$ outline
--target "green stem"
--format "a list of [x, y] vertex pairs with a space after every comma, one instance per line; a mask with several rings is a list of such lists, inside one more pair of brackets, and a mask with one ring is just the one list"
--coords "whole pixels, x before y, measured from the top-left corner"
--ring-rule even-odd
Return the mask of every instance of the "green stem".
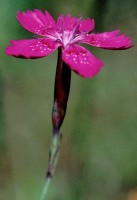
[[47, 193], [51, 180], [51, 178], [49, 176], [46, 180], [42, 193], [40, 200], [45, 200], [47, 195]]
[[46, 200], [47, 194], [48, 189], [52, 178], [56, 167], [59, 155], [60, 149], [61, 134], [59, 133], [57, 134], [53, 134], [52, 141], [51, 140], [51, 145], [49, 155], [49, 161], [47, 173], [46, 177], [46, 181], [44, 186], [40, 200]]
[[49, 161], [47, 174], [47, 178], [50, 177], [51, 179], [53, 175], [56, 167], [59, 155], [60, 149], [60, 145], [61, 137], [60, 133], [56, 134], [53, 134], [52, 141], [51, 140], [51, 145], [49, 155]]

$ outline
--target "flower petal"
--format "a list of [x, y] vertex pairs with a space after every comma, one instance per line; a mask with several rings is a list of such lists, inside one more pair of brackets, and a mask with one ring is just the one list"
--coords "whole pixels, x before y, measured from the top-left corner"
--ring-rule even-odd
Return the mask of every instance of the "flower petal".
[[85, 39], [84, 37], [83, 42], [93, 46], [100, 47], [98, 48], [111, 49], [113, 50], [118, 49], [127, 49], [132, 47], [133, 46], [131, 41], [129, 37], [128, 37], [123, 34], [119, 35], [119, 30], [116, 30], [116, 31], [100, 33], [98, 34], [92, 34], [85, 36]]
[[57, 43], [53, 42], [49, 39], [43, 38], [45, 39], [39, 39], [21, 40], [12, 40], [11, 43], [12, 45], [7, 47], [6, 52], [8, 55], [17, 57], [26, 58], [38, 58], [42, 57], [47, 56], [56, 50], [60, 45]]
[[45, 14], [39, 10], [37, 9], [33, 10], [35, 11], [31, 11], [29, 10], [25, 12], [20, 12], [20, 10], [17, 14], [17, 18], [20, 23], [23, 27], [29, 31], [39, 35], [45, 35], [47, 31], [47, 29], [49, 29], [54, 28], [55, 24], [55, 22], [51, 15], [46, 11], [45, 10]]
[[63, 52], [63, 58], [64, 62], [65, 62], [69, 65], [72, 70], [81, 76], [87, 78], [95, 76], [100, 70], [103, 65], [103, 62], [101, 61], [92, 54], [87, 50], [84, 48], [77, 45], [69, 45]]
[[64, 16], [62, 13], [58, 18], [57, 22], [57, 26], [61, 28], [61, 31], [63, 27], [63, 31], [66, 30], [74, 31], [72, 30], [75, 29], [79, 26], [80, 22], [80, 19], [75, 17], [71, 17], [71, 15]]
[[89, 19], [83, 20], [82, 19], [79, 29], [80, 32], [89, 32], [93, 30], [94, 28], [94, 23], [95, 23], [93, 19], [87, 18]]

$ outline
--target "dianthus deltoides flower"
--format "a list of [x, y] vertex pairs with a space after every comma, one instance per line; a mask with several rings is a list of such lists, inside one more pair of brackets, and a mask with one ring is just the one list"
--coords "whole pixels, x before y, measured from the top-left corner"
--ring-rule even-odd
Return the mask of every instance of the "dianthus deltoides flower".
[[39, 10], [35, 9], [34, 11], [18, 12], [17, 18], [21, 24], [24, 28], [38, 36], [36, 39], [20, 40], [15, 40], [11, 41], [11, 46], [7, 47], [6, 52], [8, 55], [18, 57], [24, 58], [28, 58], [32, 59], [47, 56], [53, 52], [58, 48], [58, 57], [56, 73], [55, 81], [54, 96], [54, 101], [52, 114], [53, 134], [49, 156], [49, 161], [47, 173], [47, 181], [44, 190], [42, 194], [41, 200], [45, 199], [47, 189], [52, 176], [53, 176], [58, 157], [59, 156], [61, 135], [60, 132], [60, 128], [63, 122], [65, 116], [70, 87], [71, 77], [71, 70], [72, 70], [81, 76], [87, 78], [92, 77], [98, 73], [103, 65], [103, 62], [97, 58], [89, 51], [83, 47], [78, 45], [82, 43], [101, 48], [108, 49], [127, 49], [133, 46], [132, 45], [130, 38], [124, 35], [120, 35], [118, 30], [110, 32], [98, 33], [92, 33], [94, 26], [94, 20], [89, 18], [85, 20], [75, 17], [60, 15], [56, 23], [50, 14], [46, 10], [44, 14]]
[[101, 48], [114, 50], [121, 49], [126, 49], [132, 47], [130, 38], [124, 35], [119, 35], [119, 29], [111, 32], [97, 33], [91, 33], [94, 28], [94, 20], [89, 18], [85, 20], [78, 18], [69, 16], [71, 15], [63, 16], [65, 15], [60, 15], [56, 22], [50, 14], [46, 11], [44, 13], [37, 9], [33, 11], [19, 12], [18, 11], [17, 18], [20, 23], [24, 28], [38, 36], [38, 38], [34, 39], [15, 40], [11, 41], [11, 45], [6, 49], [6, 53], [11, 56], [29, 58], [33, 59], [34, 58], [38, 58], [47, 56], [53, 52], [58, 48], [61, 47], [62, 53], [62, 58], [65, 63], [69, 66], [71, 70], [75, 71], [78, 74], [82, 76], [87, 78], [92, 77], [98, 73], [103, 65], [103, 62], [97, 58], [89, 51], [83, 47], [78, 45], [82, 43]]

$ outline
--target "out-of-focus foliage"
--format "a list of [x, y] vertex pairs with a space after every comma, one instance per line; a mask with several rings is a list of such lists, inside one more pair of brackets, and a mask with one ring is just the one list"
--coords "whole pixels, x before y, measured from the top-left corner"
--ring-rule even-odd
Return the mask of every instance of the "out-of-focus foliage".
[[19, 59], [6, 56], [4, 50], [10, 40], [15, 39], [31, 38], [33, 35], [22, 28], [15, 18], [17, 11], [37, 8], [43, 10], [47, 9], [56, 18], [60, 13], [71, 14], [74, 16], [93, 17], [97, 20], [97, 25], [94, 31], [109, 31], [119, 29], [124, 33], [131, 36], [135, 47], [125, 51], [110, 51], [92, 48], [89, 49], [105, 62], [105, 66], [99, 74], [93, 79], [83, 79], [73, 73], [72, 78], [71, 90], [66, 118], [62, 127], [63, 138], [62, 143], [62, 148], [59, 161], [55, 175], [49, 191], [49, 199], [52, 200], [111, 200], [131, 200], [136, 197], [137, 177], [137, 72], [137, 50], [136, 46], [137, 36], [137, 15], [136, 11], [137, 5], [137, 0], [94, 1], [92, 0], [58, 1], [52, 0], [26, 1], [5, 0], [0, 2], [0, 80], [0, 200], [38, 200], [43, 186], [45, 173], [48, 160], [48, 154], [52, 130], [51, 118], [51, 114], [53, 99], [54, 79], [56, 66], [57, 53], [46, 58], [31, 60]]

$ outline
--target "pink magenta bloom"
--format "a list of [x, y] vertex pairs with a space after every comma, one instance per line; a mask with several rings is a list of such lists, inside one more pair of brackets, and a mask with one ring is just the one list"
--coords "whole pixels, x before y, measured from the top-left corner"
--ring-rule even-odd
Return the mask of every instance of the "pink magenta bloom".
[[27, 58], [38, 58], [42, 57], [47, 56], [53, 52], [60, 47], [62, 50], [62, 58], [65, 63], [75, 72], [80, 75], [87, 78], [92, 77], [98, 73], [103, 65], [103, 62], [94, 56], [91, 52], [87, 50], [83, 47], [79, 46], [80, 43], [84, 43], [93, 46], [105, 49], [109, 49], [113, 50], [120, 49], [127, 49], [133, 46], [132, 45], [130, 38], [123, 35], [119, 35], [119, 30], [114, 31], [110, 32], [99, 33], [95, 34], [90, 32], [94, 29], [94, 20], [89, 18], [85, 20], [78, 18], [69, 16], [71, 15], [63, 16], [65, 15], [60, 15], [56, 23], [52, 16], [46, 11], [44, 13], [39, 10], [35, 9], [33, 12], [29, 10], [23, 13], [19, 11], [17, 15], [17, 19], [24, 28], [39, 36], [35, 39], [21, 40], [15, 40], [11, 41], [11, 46], [7, 46], [6, 53], [11, 56]]

